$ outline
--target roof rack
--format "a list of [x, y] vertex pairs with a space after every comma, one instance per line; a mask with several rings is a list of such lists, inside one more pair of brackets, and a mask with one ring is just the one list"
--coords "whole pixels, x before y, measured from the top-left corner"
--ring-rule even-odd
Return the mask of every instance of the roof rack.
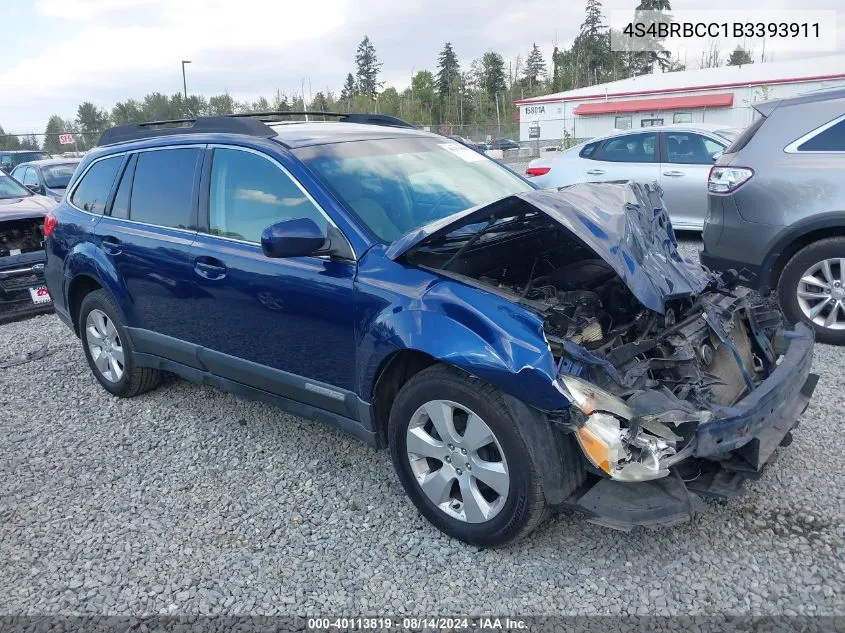
[[105, 130], [98, 141], [98, 146], [111, 145], [136, 140], [181, 134], [227, 133], [269, 138], [276, 136], [276, 132], [257, 119], [243, 118], [237, 118], [229, 116], [212, 116], [193, 119], [179, 119], [127, 124], [113, 127]]
[[264, 122], [275, 122], [279, 117], [296, 116], [314, 117], [314, 121], [319, 117], [335, 118], [342, 122], [410, 128], [414, 128], [413, 125], [397, 117], [382, 114], [326, 112], [320, 111], [268, 111], [251, 113], [235, 114], [229, 116], [235, 118], [254, 118]]
[[112, 145], [137, 140], [169, 135], [220, 133], [240, 134], [264, 138], [274, 137], [278, 134], [265, 123], [278, 122], [278, 118], [290, 116], [307, 116], [336, 118], [342, 122], [410, 128], [414, 126], [396, 117], [379, 114], [319, 112], [269, 111], [262, 112], [179, 119], [127, 124], [113, 127], [105, 130], [98, 141], [98, 146]]

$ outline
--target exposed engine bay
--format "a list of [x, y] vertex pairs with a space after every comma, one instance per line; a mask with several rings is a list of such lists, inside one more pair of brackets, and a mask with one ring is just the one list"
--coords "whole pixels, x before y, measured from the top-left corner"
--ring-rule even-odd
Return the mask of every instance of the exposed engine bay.
[[[511, 202], [509, 210], [491, 214], [486, 225], [474, 224], [473, 230], [441, 235], [409, 253], [410, 262], [496, 293], [542, 317], [543, 332], [557, 364], [561, 390], [573, 404], [557, 423], [575, 433], [584, 452], [598, 473], [618, 481], [644, 481], [668, 476], [671, 469], [710, 485], [714, 469], [702, 478], [701, 459], [687, 459], [697, 454], [697, 427], [715, 419], [755, 390], [773, 372], [787, 347], [782, 314], [736, 287], [734, 279], [711, 275], [680, 257], [658, 189], [619, 183], [588, 191], [596, 198], [554, 197], [553, 191], [525, 194], [534, 205]], [[599, 224], [586, 224], [592, 234], [572, 231], [572, 209], [582, 214], [587, 203], [603, 214], [597, 203], [615, 202], [617, 214], [605, 214], [618, 224], [620, 239], [615, 245]], [[746, 458], [752, 468], [760, 469], [778, 442]], [[729, 451], [721, 453], [711, 447], [706, 460], [724, 465], [737, 457]]]
[[42, 250], [44, 237], [42, 231], [43, 223], [43, 219], [23, 219], [7, 221], [0, 224], [0, 257], [6, 257], [13, 254], [18, 254]]

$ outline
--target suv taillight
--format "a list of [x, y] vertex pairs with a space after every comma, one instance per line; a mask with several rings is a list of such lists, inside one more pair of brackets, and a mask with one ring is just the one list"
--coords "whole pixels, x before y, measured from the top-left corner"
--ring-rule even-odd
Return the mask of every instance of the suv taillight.
[[713, 193], [724, 194], [733, 192], [750, 179], [754, 173], [751, 168], [743, 167], [721, 166], [713, 166], [709, 172], [708, 181], [708, 192]]
[[48, 212], [48, 213], [45, 217], [43, 227], [43, 234], [45, 238], [49, 237], [54, 231], [58, 223], [56, 216], [52, 212]]
[[550, 167], [528, 167], [526, 170], [526, 176], [531, 177], [545, 175], [550, 171]]

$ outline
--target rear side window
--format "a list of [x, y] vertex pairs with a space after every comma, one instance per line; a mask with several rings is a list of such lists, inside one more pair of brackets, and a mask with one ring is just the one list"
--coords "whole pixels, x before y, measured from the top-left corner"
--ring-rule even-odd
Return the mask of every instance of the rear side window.
[[84, 175], [72, 194], [71, 203], [76, 207], [91, 213], [100, 214], [104, 213], [105, 205], [119, 168], [123, 160], [123, 155], [103, 159], [93, 164]]
[[797, 147], [798, 151], [833, 152], [841, 152], [845, 151], [845, 117], [840, 117], [838, 121], [826, 127]]
[[729, 145], [725, 151], [725, 153], [734, 153], [739, 151], [744, 148], [757, 132], [766, 120], [766, 117], [760, 117], [739, 134], [733, 142]]
[[600, 143], [599, 141], [595, 142], [589, 143], [583, 147], [579, 154], [580, 158], [595, 158], [596, 149], [597, 149]]
[[186, 229], [193, 225], [195, 182], [200, 161], [201, 152], [200, 148], [181, 148], [138, 153], [129, 205], [129, 220], [160, 226]]
[[649, 133], [631, 134], [606, 140], [602, 149], [600, 160], [618, 162], [656, 162], [656, 134], [650, 131]]

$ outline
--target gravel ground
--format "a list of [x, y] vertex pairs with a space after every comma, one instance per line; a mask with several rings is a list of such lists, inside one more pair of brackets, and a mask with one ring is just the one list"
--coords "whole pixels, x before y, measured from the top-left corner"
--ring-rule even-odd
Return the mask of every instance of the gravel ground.
[[[845, 348], [817, 346], [814, 367], [823, 376], [793, 443], [741, 500], [711, 504], [697, 522], [673, 528], [622, 533], [589, 524], [568, 510], [556, 513], [525, 541], [501, 550], [479, 550], [447, 538], [423, 521], [403, 494], [385, 452], [375, 452], [334, 429], [210, 388], [174, 379], [153, 392], [131, 400], [114, 399], [98, 386], [88, 370], [78, 339], [52, 314], [0, 327], [0, 360], [48, 345], [49, 356], [0, 371], [0, 614], [150, 614], [421, 613], [780, 615], [845, 614], [845, 461], [842, 436]], [[684, 237], [684, 248], [693, 253], [696, 241]]]

